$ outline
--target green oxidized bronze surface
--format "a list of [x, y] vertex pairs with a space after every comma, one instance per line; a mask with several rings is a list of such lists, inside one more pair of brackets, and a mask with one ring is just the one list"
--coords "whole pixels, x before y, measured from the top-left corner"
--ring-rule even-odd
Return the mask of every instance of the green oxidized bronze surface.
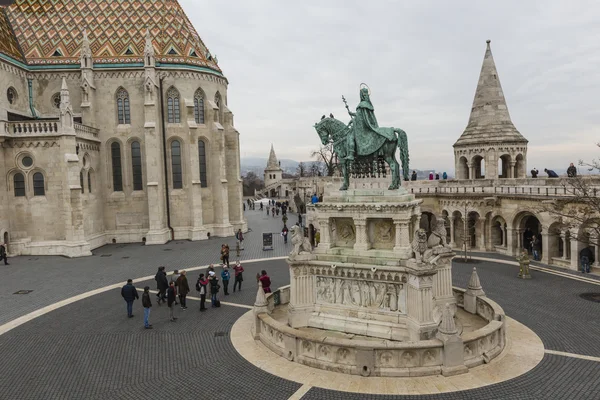
[[381, 158], [388, 164], [392, 173], [392, 182], [388, 189], [397, 189], [401, 186], [400, 169], [395, 156], [396, 151], [399, 147], [404, 179], [408, 181], [409, 161], [407, 135], [403, 130], [391, 127], [379, 127], [370, 98], [369, 90], [365, 87], [360, 89], [360, 101], [354, 113], [345, 104], [352, 121], [347, 124], [332, 117], [327, 118], [323, 117], [320, 122], [314, 125], [324, 146], [333, 141], [333, 149], [338, 158], [342, 171], [344, 182], [340, 190], [347, 190], [349, 185], [349, 177], [353, 169], [357, 170], [357, 165], [362, 164], [364, 169], [364, 165], [373, 165], [374, 160]]

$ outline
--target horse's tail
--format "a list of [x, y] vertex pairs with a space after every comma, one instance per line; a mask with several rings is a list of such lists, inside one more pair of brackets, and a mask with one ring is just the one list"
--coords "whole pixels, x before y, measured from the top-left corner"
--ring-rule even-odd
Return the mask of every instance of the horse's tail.
[[409, 158], [408, 145], [407, 136], [405, 132], [401, 129], [397, 129], [396, 132], [398, 136], [399, 142], [400, 158], [402, 165], [403, 174], [404, 180], [409, 180]]

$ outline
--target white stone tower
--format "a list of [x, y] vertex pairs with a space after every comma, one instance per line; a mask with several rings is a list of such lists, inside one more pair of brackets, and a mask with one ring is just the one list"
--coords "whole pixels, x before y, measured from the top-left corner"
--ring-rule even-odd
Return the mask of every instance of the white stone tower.
[[283, 172], [276, 157], [274, 149], [272, 144], [271, 148], [267, 166], [264, 171], [264, 178], [265, 188], [269, 187], [269, 185], [273, 184], [282, 180], [282, 174]]
[[490, 46], [490, 40], [487, 40], [487, 46], [468, 124], [462, 135], [454, 145], [455, 161], [455, 174], [457, 179], [476, 179], [525, 178], [527, 167], [527, 140], [521, 135], [512, 122], [510, 117]]

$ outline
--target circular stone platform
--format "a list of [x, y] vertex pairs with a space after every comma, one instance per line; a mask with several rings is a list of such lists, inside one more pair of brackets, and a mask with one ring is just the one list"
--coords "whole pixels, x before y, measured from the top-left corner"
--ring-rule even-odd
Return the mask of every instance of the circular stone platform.
[[363, 377], [317, 369], [289, 361], [274, 353], [260, 342], [253, 339], [251, 331], [254, 318], [253, 311], [249, 311], [236, 321], [231, 330], [231, 341], [238, 353], [252, 364], [271, 374], [307, 385], [327, 389], [349, 392], [376, 394], [428, 394], [452, 392], [477, 388], [502, 382], [524, 374], [534, 368], [544, 357], [544, 347], [540, 338], [530, 329], [517, 321], [507, 317], [506, 344], [504, 351], [489, 364], [469, 369], [469, 373], [448, 377], [439, 375], [423, 377]]

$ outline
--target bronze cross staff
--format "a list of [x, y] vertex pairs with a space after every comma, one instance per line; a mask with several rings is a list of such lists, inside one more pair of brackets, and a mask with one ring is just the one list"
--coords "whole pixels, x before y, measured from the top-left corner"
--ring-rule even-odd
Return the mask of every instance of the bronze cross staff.
[[349, 113], [350, 113], [350, 109], [349, 108], [346, 100], [344, 96], [342, 94], [342, 99], [345, 105], [345, 106]]

